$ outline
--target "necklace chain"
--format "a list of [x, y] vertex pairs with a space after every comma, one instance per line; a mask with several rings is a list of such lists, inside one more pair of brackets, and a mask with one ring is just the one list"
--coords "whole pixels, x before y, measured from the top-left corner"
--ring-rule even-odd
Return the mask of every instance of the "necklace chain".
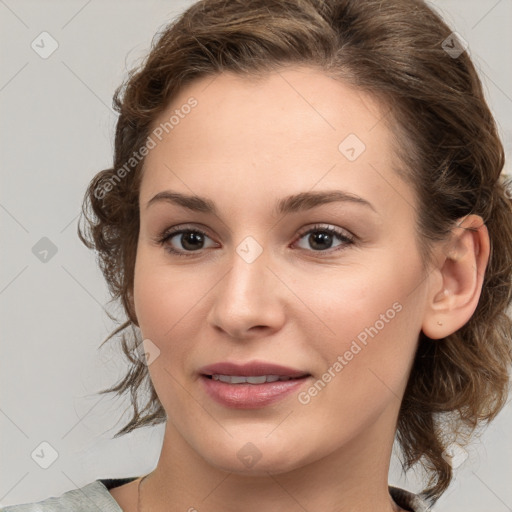
[[142, 482], [150, 475], [146, 475], [139, 480], [137, 495], [138, 495], [137, 504], [137, 512], [141, 512], [142, 511], [141, 506], [141, 486]]

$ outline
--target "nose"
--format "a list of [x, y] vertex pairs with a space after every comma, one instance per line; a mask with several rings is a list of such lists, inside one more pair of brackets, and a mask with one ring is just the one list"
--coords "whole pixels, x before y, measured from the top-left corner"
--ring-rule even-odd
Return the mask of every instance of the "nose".
[[213, 302], [208, 315], [209, 324], [233, 339], [240, 340], [250, 339], [267, 336], [279, 330], [285, 322], [285, 312], [284, 301], [286, 300], [285, 287], [268, 266], [268, 259], [265, 251], [254, 261], [248, 262], [234, 251], [230, 263], [230, 268], [213, 291]]

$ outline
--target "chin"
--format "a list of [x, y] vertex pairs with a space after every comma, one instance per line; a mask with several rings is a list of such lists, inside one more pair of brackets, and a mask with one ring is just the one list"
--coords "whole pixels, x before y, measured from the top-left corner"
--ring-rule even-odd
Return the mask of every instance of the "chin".
[[286, 473], [305, 465], [305, 462], [297, 459], [289, 460], [285, 460], [274, 454], [270, 457], [262, 457], [253, 463], [249, 461], [248, 462], [240, 461], [237, 455], [228, 457], [225, 454], [217, 456], [210, 454], [205, 458], [209, 464], [224, 471], [241, 475], [258, 477], [259, 476], [267, 476], [270, 474], [277, 474]]
[[245, 435], [242, 441], [235, 438], [230, 438], [224, 443], [218, 443], [214, 451], [211, 445], [203, 447], [199, 454], [209, 465], [227, 472], [250, 476], [268, 476], [269, 473], [278, 474], [292, 471], [309, 463], [315, 458], [313, 454], [299, 452], [300, 448], [304, 447], [304, 443], [299, 440], [295, 441], [289, 436], [286, 444], [282, 439], [268, 440], [263, 436], [249, 436]]

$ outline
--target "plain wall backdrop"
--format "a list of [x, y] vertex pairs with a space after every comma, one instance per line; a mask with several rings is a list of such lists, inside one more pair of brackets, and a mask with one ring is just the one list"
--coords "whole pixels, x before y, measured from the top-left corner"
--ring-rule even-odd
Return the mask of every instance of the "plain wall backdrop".
[[[75, 231], [85, 189], [95, 173], [111, 165], [116, 116], [111, 107], [112, 94], [131, 68], [147, 53], [153, 35], [192, 2], [183, 0], [117, 1], [80, 0], [56, 1], [0, 0], [0, 34], [1, 42], [0, 105], [1, 184], [0, 195], [1, 246], [0, 285], [1, 343], [0, 372], [0, 505], [34, 501], [57, 495], [100, 478], [139, 476], [152, 470], [157, 462], [163, 431], [162, 426], [143, 429], [118, 439], [111, 439], [126, 419], [127, 402], [95, 393], [116, 381], [126, 367], [120, 350], [111, 345], [97, 349], [114, 326], [104, 308], [115, 313], [93, 254], [82, 245]], [[509, 159], [512, 151], [512, 0], [438, 0], [433, 3], [449, 23], [469, 44], [469, 51], [480, 72], [491, 108], [497, 118]], [[438, 512], [512, 512], [512, 407], [509, 402], [497, 419], [467, 451], [467, 459], [456, 469], [453, 484], [433, 509]], [[394, 461], [389, 482], [417, 492], [422, 484], [413, 471], [404, 479]]]

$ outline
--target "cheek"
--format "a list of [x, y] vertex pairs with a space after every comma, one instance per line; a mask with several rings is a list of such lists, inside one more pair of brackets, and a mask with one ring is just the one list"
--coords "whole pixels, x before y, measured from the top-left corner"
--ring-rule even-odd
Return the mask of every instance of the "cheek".
[[[148, 339], [158, 347], [158, 357], [147, 367], [154, 388], [170, 420], [173, 421], [173, 411], [179, 414], [183, 414], [183, 404], [187, 402], [187, 397], [179, 383], [184, 381], [181, 373], [186, 355], [190, 350], [194, 342], [194, 337], [191, 333], [193, 329], [193, 305], [197, 303], [200, 297], [200, 290], [192, 283], [184, 278], [179, 269], [172, 271], [149, 251], [142, 249], [137, 254], [134, 279], [134, 305], [143, 339]], [[187, 411], [187, 416], [193, 417], [195, 411]]]
[[[308, 342], [316, 354], [320, 354], [324, 366], [319, 371], [328, 382], [336, 380], [341, 387], [350, 386], [352, 396], [370, 396], [380, 389], [387, 393], [386, 386], [394, 390], [399, 390], [412, 362], [421, 326], [422, 315], [421, 285], [423, 273], [420, 259], [411, 254], [406, 265], [402, 265], [400, 255], [395, 251], [387, 251], [375, 256], [372, 260], [379, 261], [379, 265], [353, 266], [340, 272], [337, 277], [327, 276], [315, 279], [315, 288], [308, 288], [314, 283], [310, 277], [302, 281], [306, 286], [297, 293], [309, 298], [308, 306], [316, 315], [310, 315], [306, 328]], [[315, 331], [325, 333], [320, 336], [311, 334]], [[311, 289], [321, 290], [313, 295]]]
[[143, 249], [138, 252], [135, 268], [134, 285], [134, 303], [139, 323], [143, 336], [157, 340], [162, 340], [172, 335], [190, 320], [193, 315], [194, 308], [198, 305], [204, 292], [204, 284], [195, 281], [189, 272], [180, 271], [178, 266], [172, 271], [169, 266], [162, 262], [162, 258], [156, 258]]
[[[299, 298], [303, 298], [313, 315], [309, 315], [310, 320], [316, 318], [325, 328], [325, 333], [334, 339], [351, 339], [375, 324], [381, 332], [388, 325], [400, 323], [397, 318], [407, 316], [397, 311], [403, 309], [407, 304], [411, 306], [419, 305], [418, 295], [415, 291], [422, 280], [422, 271], [419, 261], [409, 261], [405, 266], [401, 264], [399, 256], [378, 251], [368, 264], [360, 264], [349, 265], [345, 268], [331, 269], [323, 273], [316, 272], [314, 276], [305, 274], [299, 279], [295, 279], [294, 290]], [[412, 313], [412, 309], [408, 307], [408, 312]]]

